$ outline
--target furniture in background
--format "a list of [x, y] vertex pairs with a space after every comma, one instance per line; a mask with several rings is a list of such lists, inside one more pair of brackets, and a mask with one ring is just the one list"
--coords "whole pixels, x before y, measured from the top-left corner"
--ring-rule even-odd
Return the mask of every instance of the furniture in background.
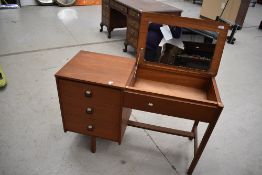
[[[247, 13], [250, 2], [250, 0], [211, 0], [213, 1], [207, 0], [203, 0], [200, 16], [215, 20], [217, 17], [218, 16], [232, 23], [232, 24], [236, 24], [242, 27]], [[221, 15], [223, 10], [224, 10], [222, 17]], [[226, 6], [227, 3], [227, 6], [225, 10], [224, 7]]]
[[100, 32], [104, 31], [103, 30], [103, 26], [107, 26], [108, 38], [111, 38], [111, 32], [116, 28], [122, 28], [127, 27], [126, 38], [124, 43], [124, 47], [123, 51], [126, 52], [127, 50], [127, 46], [130, 45], [136, 49], [137, 49], [141, 16], [141, 12], [153, 12], [170, 14], [180, 16], [183, 11], [174, 7], [155, 0], [141, 0], [137, 1], [123, 0], [102, 0], [102, 20], [100, 24]]
[[[96, 137], [102, 138], [114, 141], [120, 144], [124, 135], [126, 127], [130, 126], [189, 138], [190, 140], [194, 139], [194, 156], [192, 161], [188, 170], [188, 174], [192, 174], [195, 167], [211, 135], [223, 108], [215, 80], [223, 50], [229, 26], [223, 23], [205, 20], [177, 17], [170, 15], [151, 13], [142, 13], [138, 45], [139, 52], [136, 60], [116, 56], [94, 53], [85, 51], [81, 51], [60, 70], [55, 74], [64, 130], [91, 136], [91, 151], [96, 152]], [[200, 30], [209, 30], [219, 33], [213, 56], [210, 60], [210, 68], [203, 70], [187, 67], [149, 62], [144, 59], [144, 49], [146, 45], [146, 41], [149, 23], [155, 23], [181, 27], [194, 28]], [[150, 112], [181, 118], [194, 121], [194, 123], [191, 131], [184, 131], [130, 120], [131, 109], [135, 109]], [[198, 142], [197, 127], [200, 121], [209, 124], [199, 145]]]

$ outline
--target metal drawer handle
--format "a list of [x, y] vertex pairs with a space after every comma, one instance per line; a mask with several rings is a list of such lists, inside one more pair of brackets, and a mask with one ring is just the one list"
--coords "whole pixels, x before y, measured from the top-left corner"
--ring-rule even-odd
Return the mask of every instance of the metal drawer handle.
[[150, 107], [154, 106], [154, 104], [150, 102], [149, 101], [148, 106], [150, 106]]
[[94, 130], [94, 126], [92, 125], [88, 125], [86, 129], [89, 131], [93, 131]]
[[91, 108], [89, 107], [87, 109], [86, 107], [86, 112], [87, 114], [91, 114], [95, 111]]
[[85, 96], [88, 97], [92, 97], [92, 92], [90, 90], [86, 90], [85, 92]]

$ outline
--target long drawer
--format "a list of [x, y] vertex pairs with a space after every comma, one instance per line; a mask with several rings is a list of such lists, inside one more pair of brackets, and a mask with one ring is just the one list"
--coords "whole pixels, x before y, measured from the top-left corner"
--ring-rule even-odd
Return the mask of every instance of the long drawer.
[[201, 121], [205, 122], [209, 122], [214, 121], [214, 117], [217, 117], [217, 114], [220, 109], [216, 106], [205, 105], [201, 104], [183, 101], [176, 100], [171, 98], [169, 99], [151, 95], [146, 95], [134, 92], [129, 92], [128, 90], [124, 92], [124, 107], [150, 112], [167, 115], [180, 117], [188, 119], [192, 119]]

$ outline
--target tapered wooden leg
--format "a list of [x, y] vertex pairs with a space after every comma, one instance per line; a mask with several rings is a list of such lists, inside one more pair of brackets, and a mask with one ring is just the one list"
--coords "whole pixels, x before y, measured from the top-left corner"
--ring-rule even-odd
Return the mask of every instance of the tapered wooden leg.
[[208, 141], [210, 137], [215, 126], [216, 122], [214, 122], [209, 124], [207, 129], [198, 148], [191, 163], [187, 173], [190, 175], [191, 175], [199, 160]]
[[194, 136], [194, 156], [196, 154], [198, 147], [198, 137], [197, 126], [199, 125], [195, 125], [193, 128]]
[[[196, 126], [197, 128], [199, 121], [195, 121], [191, 130], [191, 132], [194, 132]], [[192, 140], [194, 138], [189, 138], [189, 140]]]
[[91, 137], [91, 152], [94, 153], [96, 152], [96, 137], [92, 136]]

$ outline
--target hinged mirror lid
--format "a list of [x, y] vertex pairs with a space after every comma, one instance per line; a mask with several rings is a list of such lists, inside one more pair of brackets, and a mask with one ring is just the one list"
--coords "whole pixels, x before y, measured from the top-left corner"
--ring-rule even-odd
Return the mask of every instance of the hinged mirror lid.
[[[142, 13], [137, 51], [137, 60], [139, 66], [172, 71], [179, 73], [212, 77], [216, 76], [219, 66], [227, 36], [229, 26], [225, 23], [204, 19], [198, 19], [174, 16], [173, 15], [154, 13]], [[169, 40], [164, 40], [169, 38], [173, 38]]]

